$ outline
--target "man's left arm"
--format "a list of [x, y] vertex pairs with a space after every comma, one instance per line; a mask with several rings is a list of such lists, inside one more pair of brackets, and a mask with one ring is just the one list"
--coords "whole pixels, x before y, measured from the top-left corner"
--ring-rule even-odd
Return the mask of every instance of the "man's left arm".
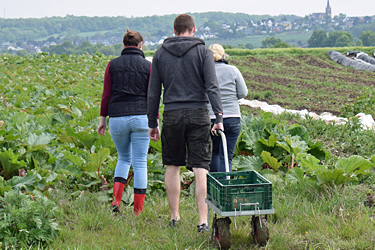
[[160, 102], [161, 91], [162, 89], [161, 84], [162, 86], [161, 81], [159, 73], [158, 64], [156, 57], [154, 56], [149, 84], [147, 102], [147, 110], [148, 124], [149, 128], [154, 128], [158, 127], [158, 113]]

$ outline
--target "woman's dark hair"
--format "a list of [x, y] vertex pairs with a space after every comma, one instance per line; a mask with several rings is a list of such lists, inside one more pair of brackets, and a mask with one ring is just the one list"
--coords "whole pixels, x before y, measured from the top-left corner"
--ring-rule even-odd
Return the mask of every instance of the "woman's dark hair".
[[174, 23], [174, 28], [178, 36], [179, 35], [185, 33], [186, 31], [191, 32], [194, 28], [195, 24], [193, 19], [190, 15], [186, 14], [181, 14], [175, 18]]
[[123, 39], [123, 44], [126, 46], [138, 46], [139, 43], [144, 41], [142, 36], [141, 36], [139, 32], [135, 31], [130, 31], [128, 27], [127, 26], [127, 31], [124, 36]]

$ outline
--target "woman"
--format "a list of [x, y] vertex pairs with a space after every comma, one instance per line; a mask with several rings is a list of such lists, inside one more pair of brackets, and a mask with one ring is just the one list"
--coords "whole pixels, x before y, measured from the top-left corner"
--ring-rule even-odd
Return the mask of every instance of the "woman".
[[[213, 44], [208, 48], [213, 52], [215, 64], [216, 73], [218, 80], [222, 100], [223, 110], [223, 117], [224, 133], [226, 137], [229, 167], [230, 172], [232, 168], [232, 161], [234, 150], [241, 128], [241, 123], [240, 119], [241, 115], [238, 100], [245, 97], [248, 92], [248, 90], [242, 75], [238, 69], [235, 66], [229, 65], [225, 58], [225, 52], [223, 47], [218, 44]], [[212, 158], [210, 166], [210, 172], [225, 172], [225, 166], [223, 146], [220, 136], [215, 136], [213, 139], [213, 143]], [[211, 121], [214, 125], [215, 117], [210, 107]]]
[[124, 36], [123, 41], [124, 48], [121, 53], [121, 56], [110, 61], [107, 66], [104, 78], [104, 85], [101, 103], [101, 119], [97, 130], [99, 134], [105, 135], [106, 123], [106, 116], [109, 116], [109, 128], [112, 139], [118, 152], [118, 161], [115, 170], [114, 179], [113, 196], [111, 209], [115, 212], [119, 212], [124, 185], [128, 177], [129, 170], [131, 164], [134, 172], [134, 212], [137, 216], [143, 210], [147, 184], [147, 154], [149, 145], [147, 111], [147, 91], [151, 67], [151, 63], [146, 60], [142, 50], [143, 38], [137, 31], [130, 31], [127, 27], [127, 31]]

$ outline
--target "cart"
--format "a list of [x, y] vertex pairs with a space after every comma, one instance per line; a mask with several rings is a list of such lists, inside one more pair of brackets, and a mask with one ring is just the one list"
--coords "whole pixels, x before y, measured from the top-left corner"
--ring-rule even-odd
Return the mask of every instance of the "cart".
[[[242, 216], [252, 216], [251, 224], [252, 226], [252, 236], [255, 242], [260, 245], [265, 245], [269, 238], [267, 219], [267, 214], [274, 214], [274, 208], [272, 208], [272, 183], [255, 171], [229, 172], [229, 167], [225, 134], [220, 129], [218, 132], [221, 137], [223, 144], [226, 172], [208, 173], [207, 178], [207, 195], [206, 202], [209, 208], [213, 208], [213, 220], [211, 229], [211, 239], [217, 243], [219, 249], [229, 249], [231, 245], [230, 232], [231, 217]], [[218, 218], [217, 215], [218, 215], [224, 218]]]

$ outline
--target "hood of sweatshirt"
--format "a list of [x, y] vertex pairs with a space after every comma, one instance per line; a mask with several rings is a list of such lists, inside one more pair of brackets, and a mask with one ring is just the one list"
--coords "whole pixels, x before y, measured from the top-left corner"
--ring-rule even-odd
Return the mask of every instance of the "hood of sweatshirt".
[[182, 57], [184, 55], [192, 48], [200, 44], [205, 45], [205, 43], [202, 39], [195, 37], [175, 36], [177, 37], [172, 37], [165, 39], [162, 45], [163, 48], [173, 55], [178, 57]]

